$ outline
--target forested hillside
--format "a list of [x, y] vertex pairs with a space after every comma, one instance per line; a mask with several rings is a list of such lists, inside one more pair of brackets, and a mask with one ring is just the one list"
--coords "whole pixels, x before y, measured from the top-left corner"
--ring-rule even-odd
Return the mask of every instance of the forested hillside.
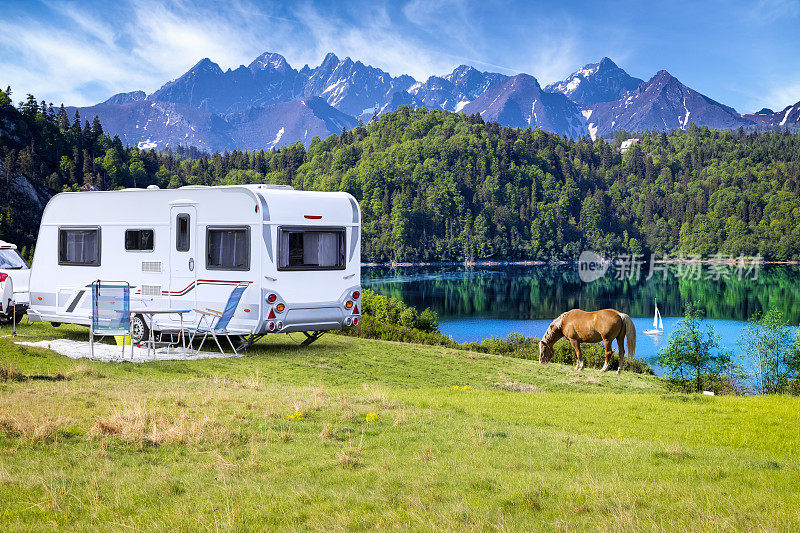
[[686, 131], [636, 133], [641, 142], [622, 155], [617, 148], [626, 135], [619, 134], [612, 140], [570, 139], [538, 130], [504, 128], [479, 118], [438, 110], [401, 108], [370, 124], [321, 140], [314, 138], [307, 149], [299, 143], [275, 152], [231, 152], [209, 155], [190, 149], [161, 152], [124, 147], [119, 139], [106, 136], [99, 121], [88, 122], [92, 117], [71, 116], [31, 97], [14, 107], [9, 92], [0, 92], [0, 154], [3, 202], [0, 238], [32, 247], [38, 227], [37, 211], [14, 193], [13, 183], [21, 174], [35, 187], [53, 192], [90, 186], [105, 189], [156, 184], [162, 187], [268, 182], [294, 185], [297, 189], [346, 190], [360, 201], [363, 212], [363, 256], [366, 261], [575, 258], [584, 248], [606, 253], [703, 254], [760, 255], [773, 260], [800, 259], [800, 135], [788, 133], [749, 134], [711, 130], [690, 124]]

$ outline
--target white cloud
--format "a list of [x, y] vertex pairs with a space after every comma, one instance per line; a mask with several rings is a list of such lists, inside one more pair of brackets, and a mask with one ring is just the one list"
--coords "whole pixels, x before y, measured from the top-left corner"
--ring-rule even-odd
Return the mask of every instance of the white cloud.
[[52, 28], [31, 20], [12, 21], [0, 19], [0, 46], [13, 52], [4, 54], [0, 62], [0, 70], [10, 75], [9, 80], [17, 91], [34, 92], [37, 96], [58, 102], [70, 95], [78, 95], [77, 103], [87, 103], [79, 88], [87, 83], [94, 82], [107, 88], [122, 88], [122, 80], [128, 83], [141, 83], [144, 79], [134, 71], [130, 73], [114, 54], [108, 53], [107, 48], [90, 35], [69, 32]]
[[373, 5], [359, 14], [359, 25], [354, 25], [328, 12], [321, 12], [308, 3], [295, 8], [295, 15], [308, 30], [310, 38], [305, 41], [313, 46], [313, 53], [311, 57], [305, 54], [304, 62], [313, 64], [318, 62], [327, 52], [333, 52], [342, 58], [347, 56], [387, 71], [392, 75], [409, 74], [418, 79], [424, 80], [431, 74], [445, 71], [452, 64], [452, 60], [428, 49], [416, 40], [405, 35], [397, 29], [393, 20], [384, 6]]
[[[542, 85], [561, 79], [584, 64], [607, 55], [619, 63], [644, 45], [632, 22], [621, 16], [612, 27], [595, 26], [564, 8], [544, 9], [522, 5], [493, 4], [491, 0], [410, 0], [398, 5], [386, 0], [355, 2], [333, 5], [308, 1], [281, 5], [257, 3], [253, 0], [213, 0], [202, 3], [185, 0], [134, 0], [92, 5], [45, 0], [44, 14], [28, 15], [9, 11], [0, 18], [0, 83], [11, 84], [16, 96], [29, 92], [53, 102], [82, 105], [97, 103], [116, 93], [140, 89], [150, 94], [166, 82], [179, 76], [205, 56], [225, 69], [247, 64], [264, 51], [282, 53], [293, 67], [316, 66], [328, 51], [398, 74], [410, 74], [421, 81], [434, 74], [443, 75], [462, 62], [481, 69], [512, 74], [524, 72], [534, 75]], [[751, 9], [763, 20], [790, 19], [799, 15], [800, 0], [762, 0]], [[799, 98], [797, 84], [790, 80], [772, 93], [766, 90], [755, 96], [770, 100], [766, 105], [795, 102]], [[650, 72], [630, 72], [646, 79]]]
[[226, 68], [249, 62], [266, 49], [276, 49], [282, 40], [289, 38], [285, 27], [292, 24], [290, 20], [274, 18], [270, 13], [244, 2], [232, 1], [224, 5], [199, 7], [183, 2], [167, 4], [146, 0], [121, 4], [105, 11], [106, 18], [119, 22], [113, 27], [87, 8], [57, 4], [50, 5], [53, 15], [47, 23], [27, 17], [0, 19], [0, 50], [11, 51], [0, 55], [0, 71], [4, 72], [16, 91], [33, 92], [39, 97], [74, 105], [90, 105], [117, 92], [142, 89], [149, 93], [181, 74], [203, 57], [208, 57]]
[[779, 85], [774, 89], [769, 91], [765, 94], [754, 99], [754, 104], [753, 111], [765, 107], [778, 111], [784, 109], [788, 106], [794, 105], [800, 101], [800, 80], [791, 83]]
[[751, 19], [761, 23], [768, 23], [783, 19], [797, 18], [800, 14], [800, 0], [760, 0], [751, 5], [750, 12]]

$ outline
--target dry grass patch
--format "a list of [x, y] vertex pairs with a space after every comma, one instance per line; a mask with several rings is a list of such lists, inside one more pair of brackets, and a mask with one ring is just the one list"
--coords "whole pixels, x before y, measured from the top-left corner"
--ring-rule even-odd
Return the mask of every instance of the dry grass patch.
[[339, 437], [335, 429], [330, 423], [325, 423], [320, 433], [320, 437], [325, 440], [339, 440]]
[[111, 436], [127, 441], [155, 445], [170, 443], [175, 444], [197, 443], [208, 440], [226, 440], [229, 436], [229, 431], [221, 426], [213, 416], [205, 415], [198, 418], [190, 417], [183, 409], [174, 417], [159, 415], [148, 409], [140, 403], [128, 404], [107, 418], [97, 419], [92, 425], [88, 433], [89, 436], [95, 438]]
[[601, 384], [600, 378], [589, 375], [585, 376], [575, 376], [570, 379], [570, 383], [575, 384], [586, 384], [597, 385]]
[[507, 381], [503, 383], [495, 383], [495, 386], [500, 388], [504, 390], [527, 393], [541, 393], [546, 392], [538, 387], [534, 385], [530, 384], [523, 384], [511, 381]]
[[241, 386], [248, 389], [256, 391], [261, 390], [261, 382], [258, 369], [255, 374], [244, 379], [240, 382]]
[[354, 445], [352, 438], [348, 436], [348, 442], [341, 450], [338, 455], [338, 461], [341, 466], [345, 468], [354, 468], [360, 465], [361, 461], [362, 450], [364, 434], [363, 429], [358, 444], [359, 445]]
[[396, 407], [394, 403], [388, 400], [388, 390], [383, 385], [363, 383], [362, 388], [366, 391], [367, 397], [364, 403], [369, 404], [377, 405], [382, 409], [393, 409]]
[[65, 417], [53, 417], [47, 416], [37, 417], [31, 414], [27, 415], [7, 416], [0, 418], [0, 433], [8, 437], [29, 439], [35, 441], [48, 441], [58, 437], [60, 435], [69, 435], [68, 428], [73, 422]]
[[75, 368], [68, 372], [66, 374], [67, 379], [80, 378], [96, 378], [101, 379], [106, 377], [104, 374], [86, 364], [78, 364]]
[[395, 413], [393, 419], [393, 426], [398, 427], [404, 425], [408, 420], [408, 415], [406, 409], [403, 404]]

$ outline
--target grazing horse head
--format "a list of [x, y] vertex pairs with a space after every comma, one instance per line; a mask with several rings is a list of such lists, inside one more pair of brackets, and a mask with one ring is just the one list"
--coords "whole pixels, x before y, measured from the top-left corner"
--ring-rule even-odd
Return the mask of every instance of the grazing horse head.
[[562, 314], [551, 323], [546, 332], [542, 337], [539, 343], [539, 363], [542, 364], [549, 363], [554, 354], [552, 346], [554, 342], [564, 335], [561, 331], [563, 318], [564, 314]]
[[539, 363], [542, 364], [549, 363], [554, 354], [553, 349], [543, 341], [539, 341]]

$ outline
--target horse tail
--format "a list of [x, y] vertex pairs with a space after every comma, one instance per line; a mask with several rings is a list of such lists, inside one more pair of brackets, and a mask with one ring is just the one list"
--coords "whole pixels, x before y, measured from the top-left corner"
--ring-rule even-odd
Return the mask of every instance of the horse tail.
[[635, 357], [636, 341], [636, 331], [635, 326], [632, 320], [629, 315], [623, 313], [619, 313], [620, 317], [623, 321], [625, 329], [625, 333], [628, 346], [628, 350], [631, 357]]

